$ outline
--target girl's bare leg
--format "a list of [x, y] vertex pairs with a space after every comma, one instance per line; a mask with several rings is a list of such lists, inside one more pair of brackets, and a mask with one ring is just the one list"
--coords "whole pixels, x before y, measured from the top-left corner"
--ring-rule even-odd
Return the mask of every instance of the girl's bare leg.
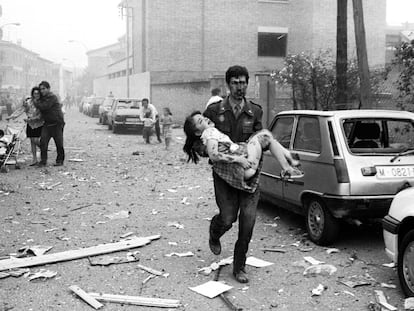
[[32, 159], [32, 163], [36, 163], [37, 161], [37, 143], [36, 139], [37, 139], [36, 137], [32, 137], [30, 138], [31, 144]]

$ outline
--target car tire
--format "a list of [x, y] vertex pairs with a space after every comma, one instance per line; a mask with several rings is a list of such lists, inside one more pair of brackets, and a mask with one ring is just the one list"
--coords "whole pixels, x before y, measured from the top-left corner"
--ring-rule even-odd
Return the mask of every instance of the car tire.
[[330, 244], [335, 241], [338, 235], [339, 231], [339, 222], [336, 218], [335, 219], [327, 208], [325, 204], [321, 199], [316, 197], [313, 197], [308, 199], [305, 203], [306, 209], [306, 228], [310, 238], [315, 244], [325, 246]]
[[398, 259], [397, 266], [398, 274], [401, 286], [403, 291], [407, 297], [414, 297], [414, 230], [410, 230], [403, 238], [398, 252]]
[[112, 123], [108, 123], [108, 130], [112, 130]]

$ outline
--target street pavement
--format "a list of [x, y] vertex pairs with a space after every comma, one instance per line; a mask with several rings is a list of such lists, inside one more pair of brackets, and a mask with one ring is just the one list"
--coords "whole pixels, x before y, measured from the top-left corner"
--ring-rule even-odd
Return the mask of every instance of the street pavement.
[[[77, 259], [31, 267], [22, 276], [8, 276], [0, 279], [0, 310], [92, 310], [91, 306], [70, 291], [69, 286], [76, 285], [88, 292], [180, 300], [181, 306], [170, 310], [230, 310], [220, 297], [208, 298], [189, 289], [215, 279], [217, 270], [208, 274], [199, 270], [231, 256], [237, 235], [237, 222], [222, 239], [223, 253], [219, 256], [212, 255], [208, 247], [208, 231], [209, 221], [216, 211], [211, 170], [206, 160], [199, 164], [188, 164], [182, 150], [184, 135], [181, 128], [174, 129], [174, 141], [169, 151], [153, 137], [152, 145], [145, 144], [141, 136], [134, 133], [114, 134], [94, 118], [86, 117], [74, 109], [66, 112], [65, 140], [66, 156], [65, 166], [52, 167], [56, 156], [54, 144], [50, 142], [49, 161], [47, 168], [28, 167], [31, 159], [28, 139], [22, 142], [21, 169], [9, 168], [9, 172], [0, 174], [0, 258], [5, 259], [11, 254], [18, 255], [21, 248], [32, 248], [39, 245], [52, 248], [45, 253], [50, 254], [116, 242], [131, 236], [144, 237], [158, 235], [161, 237], [141, 247], [105, 255]], [[390, 262], [385, 255], [381, 227], [378, 223], [360, 226], [348, 225], [343, 228], [339, 241], [330, 247], [319, 247], [307, 239], [303, 218], [262, 202], [259, 206], [256, 225], [248, 255], [273, 264], [260, 268], [248, 266], [249, 284], [239, 284], [232, 278], [231, 265], [223, 265], [218, 279], [233, 288], [224, 294], [236, 306], [245, 310], [369, 310], [370, 303], [375, 302], [375, 290], [383, 291], [390, 304], [402, 310], [403, 300], [395, 269], [382, 265]], [[102, 266], [91, 265], [100, 258], [126, 257], [128, 253], [138, 261]], [[157, 308], [111, 303], [104, 303], [104, 310], [152, 310]], [[51, 271], [51, 278], [29, 279], [42, 269]], [[310, 267], [312, 259], [324, 262], [315, 273]], [[156, 276], [142, 269], [140, 265], [160, 271], [162, 276]], [[23, 120], [10, 124], [15, 127], [23, 126]], [[7, 124], [4, 120], [0, 122], [0, 129], [4, 129]], [[319, 295], [311, 294], [319, 285]]]

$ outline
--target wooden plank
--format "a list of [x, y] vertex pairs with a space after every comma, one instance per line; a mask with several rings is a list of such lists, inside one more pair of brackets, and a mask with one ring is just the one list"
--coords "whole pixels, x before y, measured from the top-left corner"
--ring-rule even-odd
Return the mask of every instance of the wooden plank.
[[142, 237], [136, 237], [131, 239], [123, 240], [119, 242], [104, 244], [76, 250], [72, 250], [56, 253], [32, 257], [22, 258], [12, 258], [0, 261], [0, 271], [17, 268], [35, 266], [71, 260], [92, 256], [110, 253], [123, 250], [139, 247], [149, 244], [152, 240], [159, 239], [161, 235], [154, 235], [156, 236]]
[[72, 291], [95, 309], [98, 309], [104, 306], [102, 304], [94, 298], [77, 286], [75, 285], [73, 285], [68, 288]]
[[108, 294], [92, 293], [90, 291], [89, 295], [97, 300], [101, 301], [118, 303], [135, 305], [146, 306], [158, 307], [169, 308], [175, 308], [180, 307], [181, 304], [179, 300], [171, 299], [154, 298], [148, 297], [135, 296], [117, 295]]

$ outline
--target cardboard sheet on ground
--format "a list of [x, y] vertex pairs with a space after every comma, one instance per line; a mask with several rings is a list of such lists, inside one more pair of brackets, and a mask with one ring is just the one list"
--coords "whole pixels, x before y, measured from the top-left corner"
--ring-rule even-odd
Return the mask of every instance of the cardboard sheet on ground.
[[251, 256], [246, 259], [246, 264], [252, 266], [259, 268], [266, 267], [274, 264], [274, 263], [259, 259], [252, 256]]
[[231, 289], [233, 287], [223, 283], [215, 281], [209, 281], [205, 283], [195, 287], [189, 287], [189, 289], [200, 294], [209, 298], [213, 298]]

